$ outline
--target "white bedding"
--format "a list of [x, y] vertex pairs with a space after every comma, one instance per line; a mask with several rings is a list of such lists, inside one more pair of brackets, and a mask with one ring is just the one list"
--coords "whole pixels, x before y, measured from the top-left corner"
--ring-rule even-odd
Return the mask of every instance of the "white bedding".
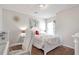
[[43, 34], [39, 37], [41, 38], [35, 38], [34, 41], [33, 45], [36, 47], [45, 51], [45, 54], [58, 46], [60, 46], [60, 41], [59, 37], [57, 37], [50, 35], [45, 35]]
[[46, 37], [41, 35], [40, 38], [35, 38], [33, 44], [35, 46], [40, 49], [42, 49], [42, 48], [44, 44], [45, 38]]

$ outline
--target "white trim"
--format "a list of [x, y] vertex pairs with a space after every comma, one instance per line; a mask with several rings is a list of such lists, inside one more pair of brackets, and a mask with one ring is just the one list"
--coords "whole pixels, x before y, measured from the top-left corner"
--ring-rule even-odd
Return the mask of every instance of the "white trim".
[[76, 48], [65, 44], [62, 45], [70, 48], [74, 49]]
[[3, 53], [3, 55], [7, 55], [9, 46], [9, 42], [8, 40], [5, 48], [5, 49]]
[[8, 47], [16, 46], [17, 45], [21, 45], [23, 43], [14, 43], [16, 44], [12, 44]]

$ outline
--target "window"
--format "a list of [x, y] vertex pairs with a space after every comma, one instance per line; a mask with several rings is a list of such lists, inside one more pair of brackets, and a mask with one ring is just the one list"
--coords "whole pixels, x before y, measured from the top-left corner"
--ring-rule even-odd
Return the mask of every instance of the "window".
[[39, 29], [40, 27], [41, 32], [45, 32], [45, 21], [44, 20], [40, 20], [39, 25]]
[[47, 20], [40, 20], [39, 23], [39, 27], [41, 31], [41, 33], [47, 33], [49, 35], [54, 35], [55, 33], [55, 25], [54, 21], [47, 22]]
[[48, 23], [47, 24], [47, 34], [52, 35], [56, 34], [55, 33], [55, 25], [53, 21]]

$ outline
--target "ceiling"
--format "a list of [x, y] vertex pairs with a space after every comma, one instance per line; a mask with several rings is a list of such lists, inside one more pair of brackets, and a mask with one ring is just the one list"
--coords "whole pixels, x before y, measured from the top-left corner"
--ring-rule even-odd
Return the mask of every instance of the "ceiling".
[[49, 4], [48, 3], [47, 8], [40, 9], [39, 4], [2, 4], [4, 5], [0, 5], [0, 7], [11, 10], [15, 11], [26, 14], [34, 16], [43, 18], [47, 18], [55, 16], [56, 14], [57, 13], [65, 9], [77, 6], [79, 5], [73, 4], [74, 5], [68, 4]]

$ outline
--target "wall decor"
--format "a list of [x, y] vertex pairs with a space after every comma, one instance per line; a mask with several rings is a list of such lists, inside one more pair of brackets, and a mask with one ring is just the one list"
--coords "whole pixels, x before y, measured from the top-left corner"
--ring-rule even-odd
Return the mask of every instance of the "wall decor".
[[20, 20], [20, 18], [18, 16], [14, 16], [14, 20], [15, 22], [19, 22]]

